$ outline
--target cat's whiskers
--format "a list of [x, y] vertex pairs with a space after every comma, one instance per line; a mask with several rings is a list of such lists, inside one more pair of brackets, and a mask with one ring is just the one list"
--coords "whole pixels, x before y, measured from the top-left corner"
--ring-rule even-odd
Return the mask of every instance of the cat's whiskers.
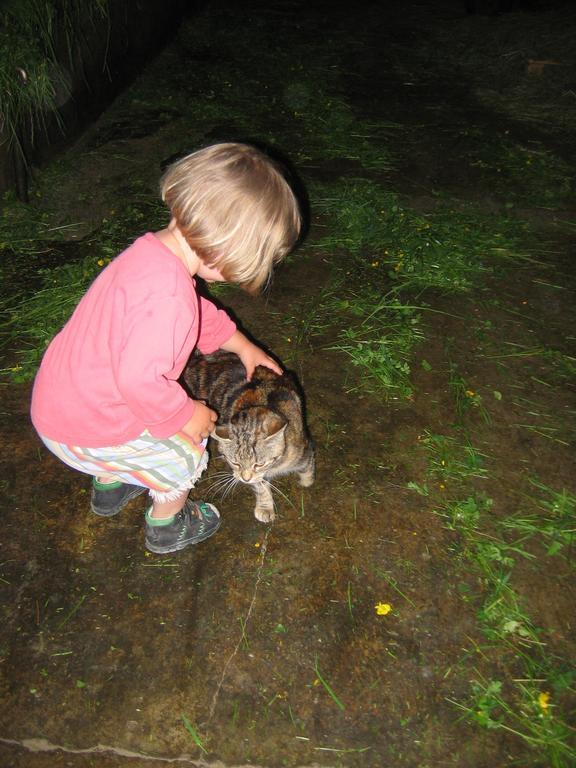
[[[296, 507], [292, 501], [279, 487], [274, 484], [268, 479], [264, 479], [263, 481], [269, 488], [273, 493], [277, 493], [284, 498], [293, 509], [296, 509]], [[274, 500], [274, 502], [274, 508], [276, 505]]]
[[211, 474], [209, 478], [211, 483], [210, 487], [221, 483], [226, 480], [230, 477], [230, 473], [226, 471], [220, 471]]
[[222, 490], [222, 498], [225, 498], [236, 490], [240, 486], [245, 484], [231, 473], [227, 476], [226, 480], [221, 483], [220, 487]]
[[234, 478], [232, 474], [228, 472], [222, 472], [216, 474], [212, 483], [208, 486], [207, 490], [219, 494], [224, 498], [231, 492], [237, 484], [238, 481]]

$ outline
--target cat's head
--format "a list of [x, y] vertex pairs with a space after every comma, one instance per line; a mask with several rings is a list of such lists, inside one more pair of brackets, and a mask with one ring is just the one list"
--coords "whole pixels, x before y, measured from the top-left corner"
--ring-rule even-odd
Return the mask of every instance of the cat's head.
[[287, 422], [281, 415], [262, 407], [252, 407], [238, 411], [232, 418], [229, 424], [217, 426], [212, 435], [218, 443], [220, 452], [226, 459], [231, 467], [235, 478], [245, 483], [257, 483], [263, 480], [264, 476], [282, 461], [286, 449], [285, 436]]

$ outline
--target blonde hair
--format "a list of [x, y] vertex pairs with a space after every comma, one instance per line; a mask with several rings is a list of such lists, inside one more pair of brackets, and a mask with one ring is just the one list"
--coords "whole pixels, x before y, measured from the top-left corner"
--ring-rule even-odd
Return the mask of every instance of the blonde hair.
[[217, 143], [190, 154], [170, 165], [160, 181], [162, 199], [166, 202], [179, 228], [190, 246], [206, 264], [216, 267], [227, 281], [234, 282], [253, 293], [269, 280], [274, 265], [296, 244], [301, 228], [301, 218], [298, 204], [293, 191], [276, 163], [255, 147], [240, 143]]

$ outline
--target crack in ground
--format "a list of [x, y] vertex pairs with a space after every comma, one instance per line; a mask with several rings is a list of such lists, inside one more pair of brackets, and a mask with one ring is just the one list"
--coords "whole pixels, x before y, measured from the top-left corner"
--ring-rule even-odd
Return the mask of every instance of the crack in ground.
[[[111, 746], [98, 744], [92, 747], [84, 748], [72, 748], [52, 743], [42, 738], [33, 738], [21, 740], [16, 740], [0, 737], [0, 744], [19, 747], [33, 753], [50, 752], [60, 752], [77, 755], [92, 754], [107, 754], [130, 759], [138, 759], [168, 763], [185, 763], [196, 768], [227, 768], [222, 762], [213, 763], [199, 762], [185, 755], [171, 758], [151, 755]], [[245, 766], [241, 768], [256, 768], [256, 766]]]
[[206, 726], [209, 725], [213, 718], [218, 701], [221, 689], [225, 680], [229, 666], [239, 650], [245, 635], [245, 628], [251, 616], [256, 600], [258, 589], [262, 578], [262, 574], [267, 548], [268, 538], [273, 526], [269, 525], [266, 531], [262, 542], [260, 556], [260, 563], [258, 568], [253, 592], [250, 604], [242, 625], [242, 632], [234, 649], [224, 665], [220, 679], [213, 697], [207, 721], [202, 725]]
[[[84, 748], [72, 748], [52, 743], [42, 738], [33, 738], [21, 740], [17, 740], [0, 737], [0, 744], [20, 748], [32, 753], [47, 753], [60, 752], [72, 755], [91, 755], [96, 754], [107, 755], [129, 759], [134, 759], [174, 764], [175, 763], [186, 764], [195, 768], [266, 768], [255, 764], [227, 765], [221, 761], [211, 762], [193, 760], [188, 756], [166, 757], [150, 755], [112, 746], [98, 744], [92, 747]], [[306, 766], [302, 765], [295, 768], [331, 768], [327, 766], [321, 766], [316, 763]]]

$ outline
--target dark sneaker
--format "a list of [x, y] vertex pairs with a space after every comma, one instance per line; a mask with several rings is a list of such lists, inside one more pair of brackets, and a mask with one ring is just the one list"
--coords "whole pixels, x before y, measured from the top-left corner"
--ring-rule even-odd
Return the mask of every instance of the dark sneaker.
[[96, 515], [108, 517], [118, 514], [129, 501], [147, 491], [145, 487], [118, 482], [109, 484], [102, 484], [94, 480], [93, 483], [91, 499], [91, 509]]
[[218, 510], [211, 504], [187, 499], [182, 510], [175, 515], [173, 523], [156, 526], [146, 523], [146, 548], [153, 553], [162, 554], [179, 551], [190, 545], [196, 544], [212, 536], [220, 526], [221, 522]]

